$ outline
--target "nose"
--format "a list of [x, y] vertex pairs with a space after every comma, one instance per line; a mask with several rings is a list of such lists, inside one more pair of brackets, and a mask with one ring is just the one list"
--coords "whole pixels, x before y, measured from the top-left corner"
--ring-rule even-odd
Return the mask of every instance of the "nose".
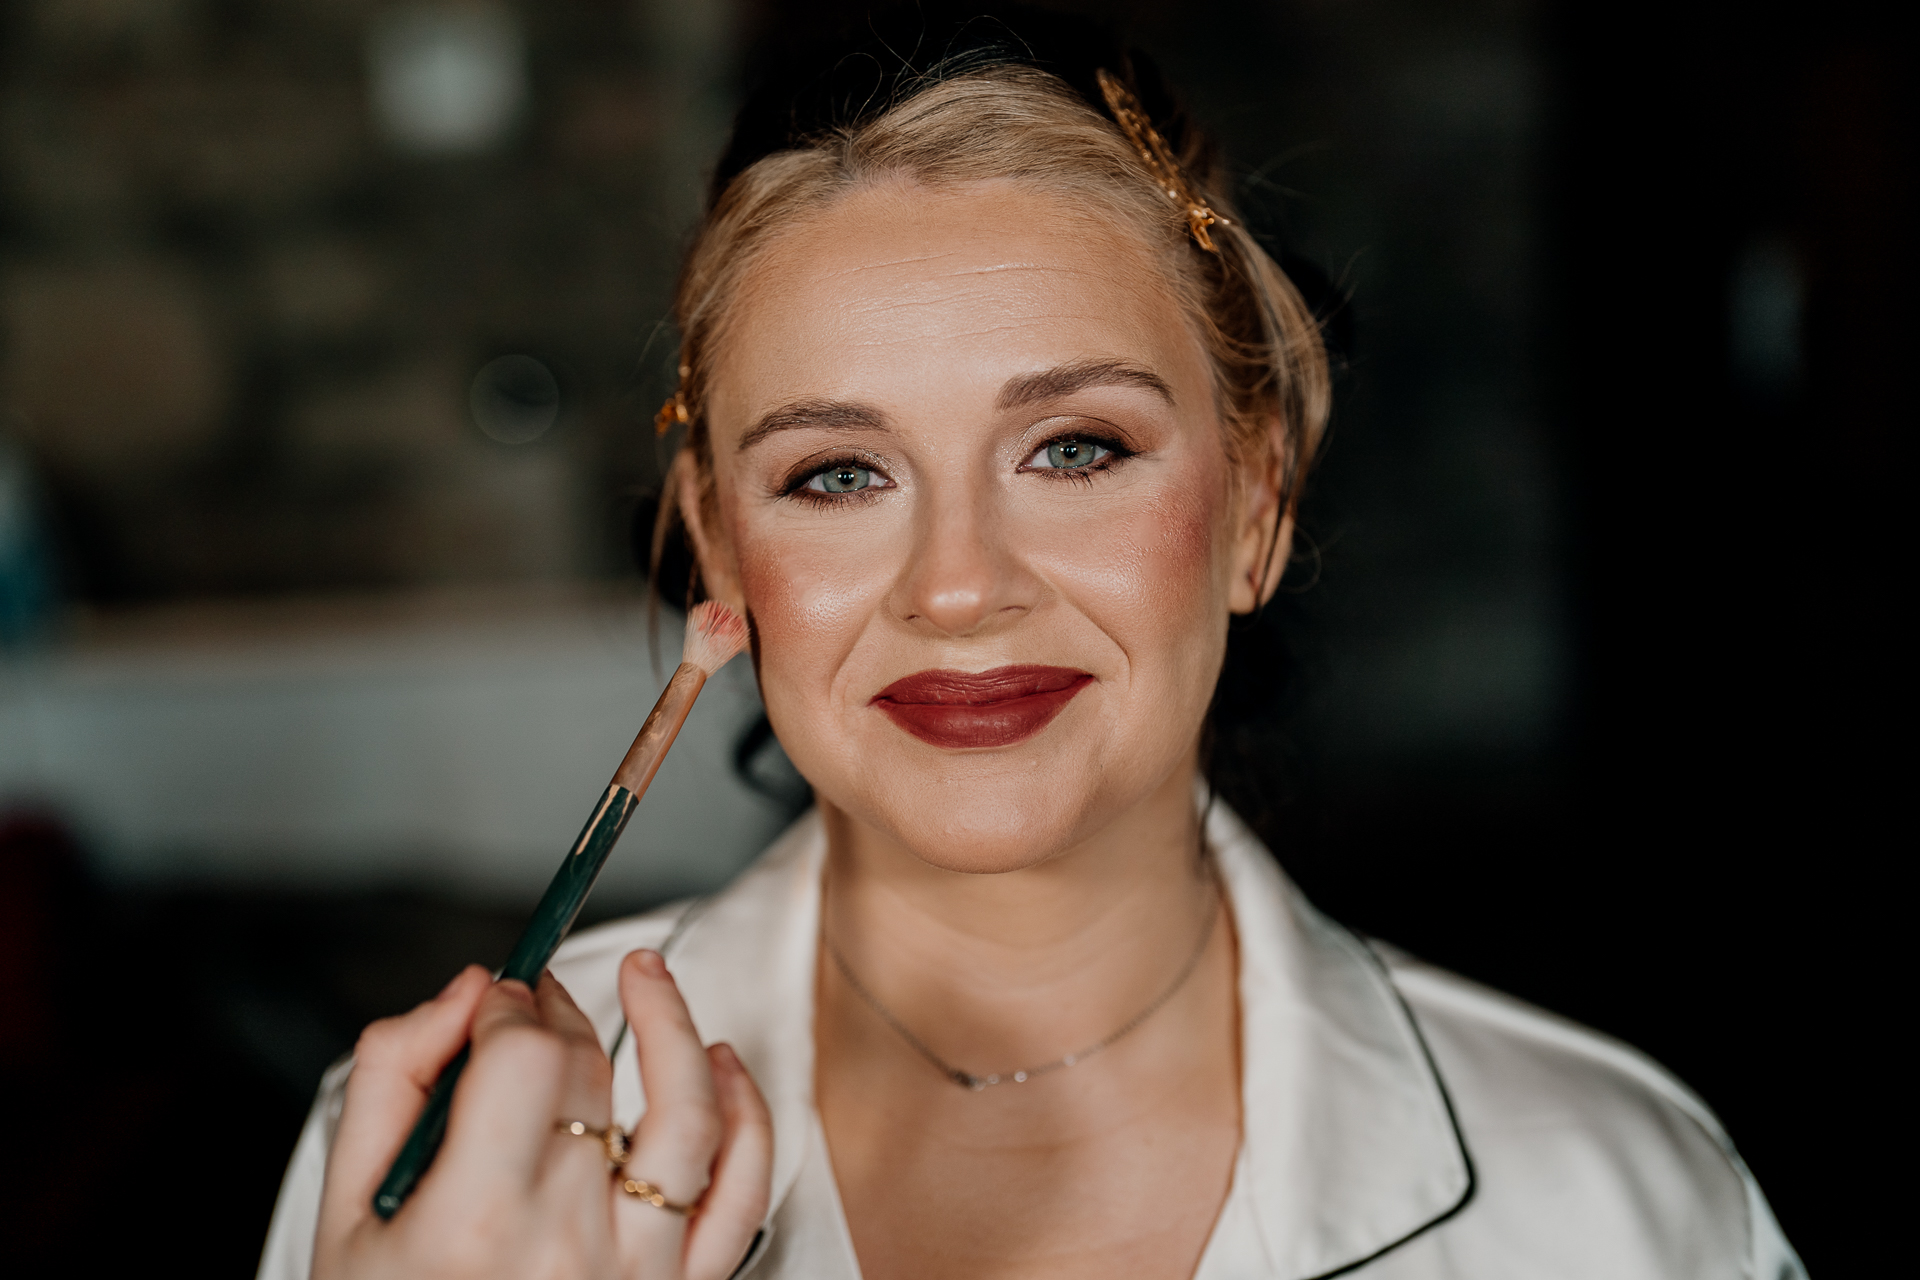
[[936, 497], [923, 506], [902, 577], [896, 587], [892, 604], [896, 616], [918, 629], [949, 637], [967, 637], [1026, 613], [1032, 606], [1033, 581], [1021, 569], [1007, 542], [1009, 522], [993, 510], [985, 494], [950, 493]]

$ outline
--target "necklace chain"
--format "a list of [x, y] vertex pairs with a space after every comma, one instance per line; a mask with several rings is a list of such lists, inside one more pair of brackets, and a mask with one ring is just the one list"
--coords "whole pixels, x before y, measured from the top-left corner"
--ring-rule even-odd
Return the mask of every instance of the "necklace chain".
[[[1142, 1025], [1177, 994], [1195, 972], [1210, 943], [1219, 911], [1217, 901], [1209, 911], [1198, 943], [1170, 984], [1149, 1004], [1108, 1035], [1081, 1050], [1043, 1064], [1002, 1073], [972, 1074], [944, 1060], [883, 1004], [858, 977], [847, 960], [823, 929], [823, 940], [833, 961], [853, 991], [904, 1041], [949, 1080], [974, 1092], [1005, 1083], [1024, 1083], [1039, 1076], [1073, 1066], [1105, 1050]], [[1220, 888], [1217, 874], [1211, 875], [1217, 892]]]

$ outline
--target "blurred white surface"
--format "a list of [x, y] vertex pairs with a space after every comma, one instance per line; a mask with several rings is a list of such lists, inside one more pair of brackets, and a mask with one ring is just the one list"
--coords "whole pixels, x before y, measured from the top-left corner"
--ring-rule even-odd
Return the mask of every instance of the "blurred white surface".
[[[0, 805], [49, 804], [76, 826], [109, 883], [245, 882], [334, 889], [404, 884], [481, 895], [536, 894], [564, 855], [659, 692], [637, 599], [558, 591], [160, 610], [85, 628], [75, 641], [0, 666]], [[595, 890], [599, 906], [659, 899], [720, 884], [770, 841], [785, 819], [780, 806], [743, 785], [731, 766], [733, 745], [760, 711], [749, 662], [739, 658], [711, 681]], [[659, 645], [663, 673], [679, 661], [679, 618], [662, 612]]]

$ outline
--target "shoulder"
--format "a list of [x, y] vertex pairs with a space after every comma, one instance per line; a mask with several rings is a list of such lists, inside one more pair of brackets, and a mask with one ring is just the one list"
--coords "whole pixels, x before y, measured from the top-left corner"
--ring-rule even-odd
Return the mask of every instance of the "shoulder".
[[1516, 1122], [1653, 1123], [1722, 1153], [1730, 1148], [1719, 1123], [1705, 1103], [1657, 1063], [1628, 1045], [1375, 942], [1395, 988], [1414, 1013], [1436, 1059], [1456, 1092], [1464, 1090], [1468, 1100], [1484, 1091], [1501, 1098], [1503, 1112]]
[[1740, 1276], [1771, 1280], [1803, 1274], [1756, 1184], [1715, 1115], [1700, 1098], [1653, 1060], [1628, 1045], [1385, 947], [1377, 947], [1394, 986], [1411, 1011], [1446, 1090], [1475, 1172], [1475, 1195], [1459, 1219], [1465, 1235], [1506, 1256], [1585, 1252], [1590, 1257], [1567, 1273], [1585, 1274], [1602, 1254], [1608, 1271], [1651, 1276]]

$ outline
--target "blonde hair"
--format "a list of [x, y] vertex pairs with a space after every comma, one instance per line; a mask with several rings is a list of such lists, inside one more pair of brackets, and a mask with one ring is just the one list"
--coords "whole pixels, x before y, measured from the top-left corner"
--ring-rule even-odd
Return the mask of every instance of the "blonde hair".
[[[727, 183], [696, 232], [677, 284], [672, 312], [681, 336], [679, 387], [667, 413], [688, 425], [676, 467], [692, 466], [705, 520], [712, 518], [712, 452], [706, 417], [707, 393], [741, 283], [787, 228], [827, 208], [841, 195], [862, 185], [901, 180], [932, 186], [999, 180], [1079, 200], [1086, 208], [1112, 217], [1142, 236], [1166, 265], [1168, 280], [1210, 356], [1228, 455], [1243, 479], [1251, 469], [1276, 469], [1280, 514], [1290, 514], [1328, 417], [1330, 394], [1328, 363], [1319, 328], [1306, 303], [1275, 261], [1248, 231], [1224, 194], [1224, 175], [1197, 130], [1187, 128], [1177, 160], [1187, 181], [1226, 223], [1211, 229], [1218, 252], [1203, 251], [1191, 238], [1186, 209], [1170, 198], [1121, 128], [1056, 75], [1028, 65], [998, 64], [926, 81], [882, 112], [762, 157]], [[655, 526], [652, 550], [654, 577], [681, 512], [670, 475]], [[1268, 425], [1281, 427], [1282, 456], [1273, 456]]]

